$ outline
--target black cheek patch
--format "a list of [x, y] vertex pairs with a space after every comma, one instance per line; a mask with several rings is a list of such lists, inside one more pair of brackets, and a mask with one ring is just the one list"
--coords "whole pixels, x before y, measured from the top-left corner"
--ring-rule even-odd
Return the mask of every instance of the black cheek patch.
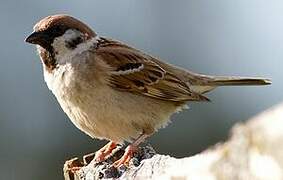
[[66, 47], [70, 49], [75, 49], [77, 46], [78, 45], [83, 42], [83, 38], [82, 37], [78, 37], [70, 41], [69, 41], [64, 42], [66, 43]]

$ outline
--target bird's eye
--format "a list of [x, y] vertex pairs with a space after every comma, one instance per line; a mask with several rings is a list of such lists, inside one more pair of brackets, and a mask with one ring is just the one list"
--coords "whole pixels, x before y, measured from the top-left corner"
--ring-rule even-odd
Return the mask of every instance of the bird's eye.
[[67, 28], [66, 27], [61, 25], [56, 25], [58, 26], [55, 26], [51, 28], [48, 29], [46, 33], [50, 35], [49, 36], [54, 38], [60, 36], [64, 34]]
[[58, 25], [59, 26], [55, 26], [54, 31], [59, 34], [63, 34], [65, 31], [67, 29], [62, 26]]

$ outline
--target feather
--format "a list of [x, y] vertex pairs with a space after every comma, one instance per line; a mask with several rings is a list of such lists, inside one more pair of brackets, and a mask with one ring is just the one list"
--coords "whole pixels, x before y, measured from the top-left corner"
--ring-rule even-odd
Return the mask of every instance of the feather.
[[168, 101], [177, 101], [175, 102], [184, 101], [208, 101], [209, 99], [202, 95], [192, 91], [189, 87], [188, 84], [169, 71], [167, 71], [161, 66], [153, 60], [154, 58], [126, 45], [116, 41], [104, 38], [101, 38], [98, 42], [95, 52], [97, 56], [101, 58], [105, 63], [109, 65], [111, 69], [110, 74], [108, 81], [109, 85], [114, 88], [121, 91], [126, 91]]

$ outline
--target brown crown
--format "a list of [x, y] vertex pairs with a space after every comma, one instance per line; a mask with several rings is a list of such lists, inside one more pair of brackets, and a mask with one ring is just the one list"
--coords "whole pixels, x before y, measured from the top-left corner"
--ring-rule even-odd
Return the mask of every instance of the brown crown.
[[96, 36], [96, 33], [92, 30], [85, 24], [77, 19], [74, 18], [68, 15], [62, 14], [60, 14], [56, 15], [48, 16], [39, 21], [34, 27], [35, 32], [44, 31], [53, 27], [59, 24], [62, 25], [66, 26], [70, 28], [77, 29], [81, 32], [84, 33], [90, 37], [92, 37]]

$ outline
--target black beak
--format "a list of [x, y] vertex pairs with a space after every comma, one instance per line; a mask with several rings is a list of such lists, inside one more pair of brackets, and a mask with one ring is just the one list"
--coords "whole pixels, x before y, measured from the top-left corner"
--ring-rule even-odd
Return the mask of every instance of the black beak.
[[46, 35], [42, 32], [34, 32], [28, 36], [25, 40], [25, 42], [33, 44], [40, 44], [46, 37]]

